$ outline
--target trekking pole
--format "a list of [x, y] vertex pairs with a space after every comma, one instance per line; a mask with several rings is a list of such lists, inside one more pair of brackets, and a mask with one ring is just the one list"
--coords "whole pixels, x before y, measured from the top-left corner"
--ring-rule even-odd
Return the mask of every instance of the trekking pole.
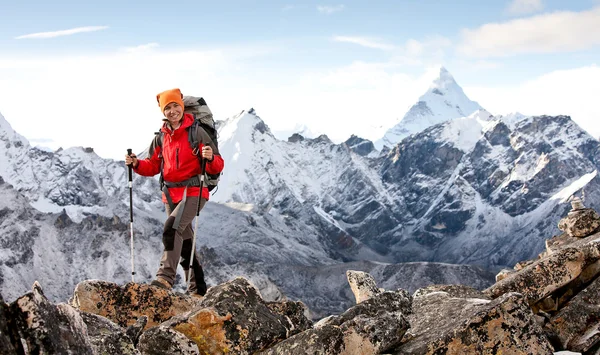
[[[131, 259], [131, 272], [132, 282], [136, 282], [134, 280], [135, 271], [134, 270], [134, 245], [133, 222], [133, 211], [132, 188], [132, 168], [133, 162], [128, 165], [129, 190], [130, 194], [130, 237]], [[132, 149], [127, 149], [127, 153], [130, 157], [132, 153]]]
[[193, 238], [192, 243], [192, 247], [189, 267], [188, 272], [188, 283], [187, 288], [189, 289], [191, 281], [191, 273], [193, 269], [193, 263], [195, 252], [195, 245], [198, 226], [199, 215], [203, 188], [205, 179], [206, 159], [203, 158], [201, 165], [200, 188], [200, 192], [197, 207], [196, 218]]

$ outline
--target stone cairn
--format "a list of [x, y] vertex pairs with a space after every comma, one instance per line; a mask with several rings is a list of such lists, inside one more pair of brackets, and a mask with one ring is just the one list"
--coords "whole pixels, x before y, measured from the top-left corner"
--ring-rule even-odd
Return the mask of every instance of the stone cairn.
[[35, 282], [31, 291], [7, 305], [0, 297], [0, 354], [256, 354], [261, 355], [292, 354], [432, 354], [478, 355], [483, 354], [559, 354], [564, 350], [571, 354], [600, 355], [600, 216], [593, 210], [585, 207], [580, 198], [573, 198], [571, 211], [558, 223], [562, 234], [547, 240], [545, 250], [537, 259], [519, 263], [511, 270], [504, 270], [499, 273], [495, 284], [483, 291], [460, 285], [433, 285], [417, 290], [412, 296], [405, 290], [382, 290], [369, 273], [348, 270], [347, 279], [358, 303], [340, 315], [332, 315], [314, 323], [307, 318], [308, 310], [302, 302], [293, 301], [265, 302], [256, 288], [248, 280], [239, 277], [211, 288], [201, 300], [143, 284], [128, 283], [122, 286], [99, 280], [88, 280], [77, 285], [72, 298], [66, 303], [52, 304], [44, 295], [41, 284]]

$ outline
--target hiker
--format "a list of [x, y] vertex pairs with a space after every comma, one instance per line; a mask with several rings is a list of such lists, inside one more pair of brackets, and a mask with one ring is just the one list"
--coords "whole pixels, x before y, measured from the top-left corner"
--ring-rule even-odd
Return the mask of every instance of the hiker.
[[207, 289], [202, 268], [195, 250], [194, 254], [190, 281], [188, 280], [190, 259], [192, 252], [192, 240], [194, 232], [191, 222], [196, 215], [198, 208], [202, 209], [209, 198], [209, 191], [205, 183], [200, 199], [199, 177], [201, 173], [201, 166], [198, 154], [206, 161], [206, 174], [220, 174], [224, 166], [224, 162], [218, 151], [218, 147], [204, 129], [198, 127], [196, 138], [199, 147], [192, 149], [188, 135], [188, 129], [194, 122], [195, 116], [184, 112], [183, 96], [178, 88], [162, 92], [157, 95], [158, 104], [164, 116], [161, 133], [157, 134], [150, 145], [147, 159], [138, 159], [134, 154], [125, 156], [125, 165], [132, 164], [135, 173], [144, 176], [153, 176], [162, 172], [162, 198], [168, 217], [164, 225], [162, 240], [164, 248], [159, 268], [151, 285], [171, 290], [175, 281], [177, 266], [180, 260], [189, 284], [187, 292], [193, 295], [204, 295]]

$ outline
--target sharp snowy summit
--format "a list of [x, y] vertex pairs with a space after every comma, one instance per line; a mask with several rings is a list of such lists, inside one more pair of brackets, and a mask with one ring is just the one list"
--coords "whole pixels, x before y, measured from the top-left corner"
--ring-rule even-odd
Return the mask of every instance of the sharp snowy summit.
[[389, 129], [381, 139], [375, 142], [376, 149], [381, 149], [384, 145], [391, 148], [398, 143], [404, 138], [413, 134], [420, 132], [429, 127], [443, 122], [447, 120], [468, 116], [482, 108], [478, 103], [469, 99], [450, 73], [444, 67], [440, 67], [439, 75], [432, 83], [426, 93], [421, 96], [416, 104], [414, 104], [399, 122], [393, 127]]

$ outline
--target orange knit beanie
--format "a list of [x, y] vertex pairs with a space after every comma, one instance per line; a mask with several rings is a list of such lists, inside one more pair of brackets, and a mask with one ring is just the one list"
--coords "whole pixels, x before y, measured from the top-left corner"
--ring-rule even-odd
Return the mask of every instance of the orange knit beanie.
[[180, 89], [176, 88], [175, 89], [167, 90], [160, 93], [156, 96], [157, 98], [158, 104], [162, 112], [164, 113], [164, 109], [169, 103], [174, 102], [178, 103], [184, 109], [183, 96], [181, 93]]

